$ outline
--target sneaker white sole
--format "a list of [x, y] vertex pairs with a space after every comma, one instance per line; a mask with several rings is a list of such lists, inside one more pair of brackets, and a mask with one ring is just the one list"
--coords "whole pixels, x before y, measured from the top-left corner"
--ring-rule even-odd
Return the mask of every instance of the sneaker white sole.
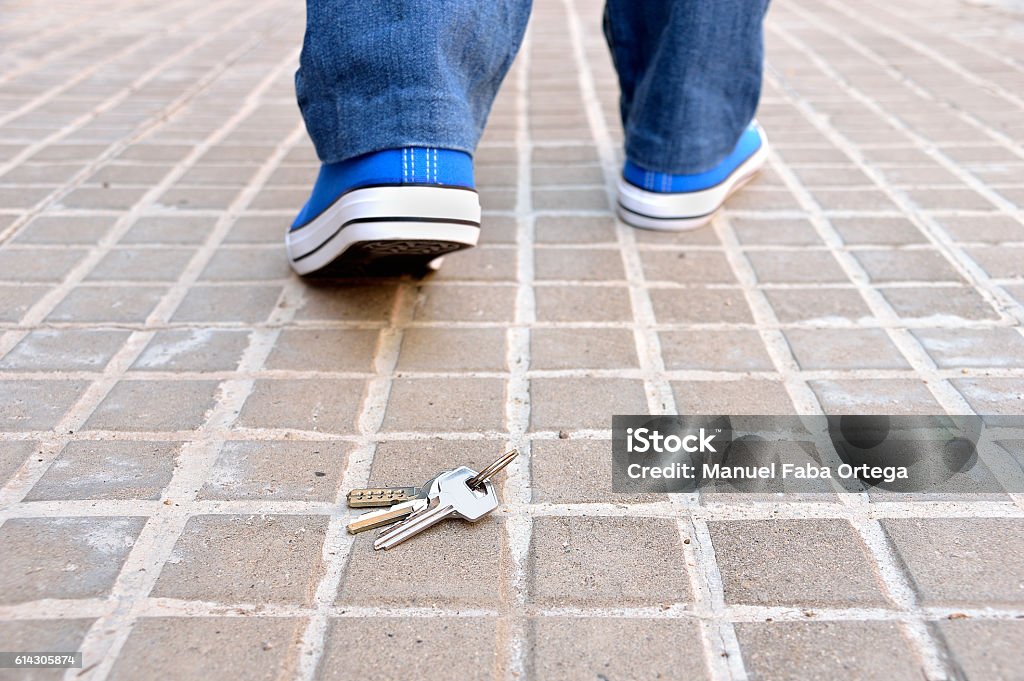
[[359, 274], [383, 267], [397, 270], [423, 268], [439, 256], [476, 245], [479, 238], [481, 212], [478, 195], [474, 190], [454, 187], [422, 186], [388, 186], [359, 189], [346, 193], [316, 218], [302, 227], [287, 234], [286, 245], [291, 266], [301, 276], [329, 267], [341, 274]]
[[731, 175], [719, 184], [707, 189], [693, 192], [665, 193], [652, 192], [636, 187], [620, 177], [618, 185], [618, 215], [623, 221], [632, 226], [645, 229], [669, 231], [683, 231], [698, 228], [710, 222], [714, 215], [727, 199], [753, 177], [764, 165], [768, 157], [767, 141], [762, 135], [762, 143], [758, 150], [733, 171]]

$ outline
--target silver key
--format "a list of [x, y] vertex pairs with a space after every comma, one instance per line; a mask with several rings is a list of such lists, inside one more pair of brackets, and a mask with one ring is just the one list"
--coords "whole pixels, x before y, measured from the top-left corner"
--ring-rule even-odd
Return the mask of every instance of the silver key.
[[429, 493], [427, 507], [412, 514], [404, 520], [382, 531], [374, 541], [374, 549], [389, 549], [449, 517], [457, 517], [474, 522], [495, 509], [498, 505], [498, 499], [492, 483], [488, 481], [483, 482], [482, 489], [474, 490], [466, 483], [478, 474], [467, 467], [461, 467], [435, 478], [436, 495], [434, 489]]

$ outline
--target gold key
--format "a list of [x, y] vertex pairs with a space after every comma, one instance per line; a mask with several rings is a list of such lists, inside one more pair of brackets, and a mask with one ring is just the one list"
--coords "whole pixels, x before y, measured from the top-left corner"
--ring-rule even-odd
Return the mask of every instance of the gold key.
[[415, 512], [423, 509], [428, 503], [427, 497], [435, 485], [436, 477], [427, 481], [421, 488], [405, 488], [414, 490], [418, 493], [415, 498], [397, 503], [388, 508], [382, 508], [378, 510], [364, 513], [347, 526], [348, 532], [354, 534], [384, 526], [404, 519]]
[[420, 507], [426, 505], [427, 501], [424, 497], [423, 499], [416, 499], [396, 504], [391, 507], [365, 513], [348, 525], [347, 529], [350, 534], [355, 534], [387, 525], [406, 518]]
[[347, 502], [349, 507], [385, 507], [414, 500], [426, 495], [422, 488], [410, 486], [411, 487], [370, 488], [352, 489], [347, 496]]

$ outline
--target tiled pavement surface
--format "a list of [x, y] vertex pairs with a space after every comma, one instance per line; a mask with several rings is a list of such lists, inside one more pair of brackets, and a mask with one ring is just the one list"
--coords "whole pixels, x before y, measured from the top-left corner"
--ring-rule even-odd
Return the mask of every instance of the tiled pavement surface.
[[[377, 678], [411, 674], [471, 679], [830, 678], [1022, 678], [1024, 634], [1024, 497], [1008, 495], [917, 503], [873, 502], [860, 495], [762, 501], [627, 496], [609, 491], [608, 432], [611, 413], [1024, 412], [1024, 149], [1022, 20], [1009, 2], [778, 0], [769, 16], [767, 77], [760, 117], [775, 146], [769, 169], [708, 228], [678, 237], [632, 231], [611, 219], [608, 194], [620, 159], [615, 79], [600, 36], [597, 0], [539, 1], [527, 43], [498, 100], [477, 162], [486, 217], [482, 248], [449, 257], [441, 273], [422, 281], [304, 282], [288, 273], [280, 237], [316, 171], [296, 110], [291, 83], [303, 18], [293, 2], [89, 1], [0, 5], [0, 649], [84, 650], [86, 667], [64, 678]], [[505, 508], [477, 526], [452, 523], [382, 556], [346, 534], [342, 491], [353, 486], [420, 481], [445, 464], [481, 465], [511, 444], [525, 453], [501, 480]], [[0, 678], [58, 678], [62, 672], [0, 673]]]

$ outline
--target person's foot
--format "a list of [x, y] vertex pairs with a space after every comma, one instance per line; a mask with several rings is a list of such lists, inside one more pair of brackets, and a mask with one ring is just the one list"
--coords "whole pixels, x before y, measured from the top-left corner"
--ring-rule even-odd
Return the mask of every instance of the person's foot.
[[461, 151], [418, 147], [380, 151], [339, 163], [323, 165], [310, 197], [285, 236], [290, 264], [297, 273], [304, 275], [328, 268], [339, 275], [367, 273], [384, 270], [393, 272], [421, 270], [439, 256], [476, 245], [479, 235], [481, 212], [477, 193], [474, 188], [471, 156]]
[[767, 140], [760, 126], [755, 121], [745, 130], [733, 151], [716, 167], [701, 173], [689, 175], [676, 175], [647, 171], [627, 160], [618, 187], [618, 214], [623, 221], [635, 227], [659, 230], [684, 230], [696, 228], [709, 222], [728, 197], [750, 180], [765, 163], [767, 156]]

